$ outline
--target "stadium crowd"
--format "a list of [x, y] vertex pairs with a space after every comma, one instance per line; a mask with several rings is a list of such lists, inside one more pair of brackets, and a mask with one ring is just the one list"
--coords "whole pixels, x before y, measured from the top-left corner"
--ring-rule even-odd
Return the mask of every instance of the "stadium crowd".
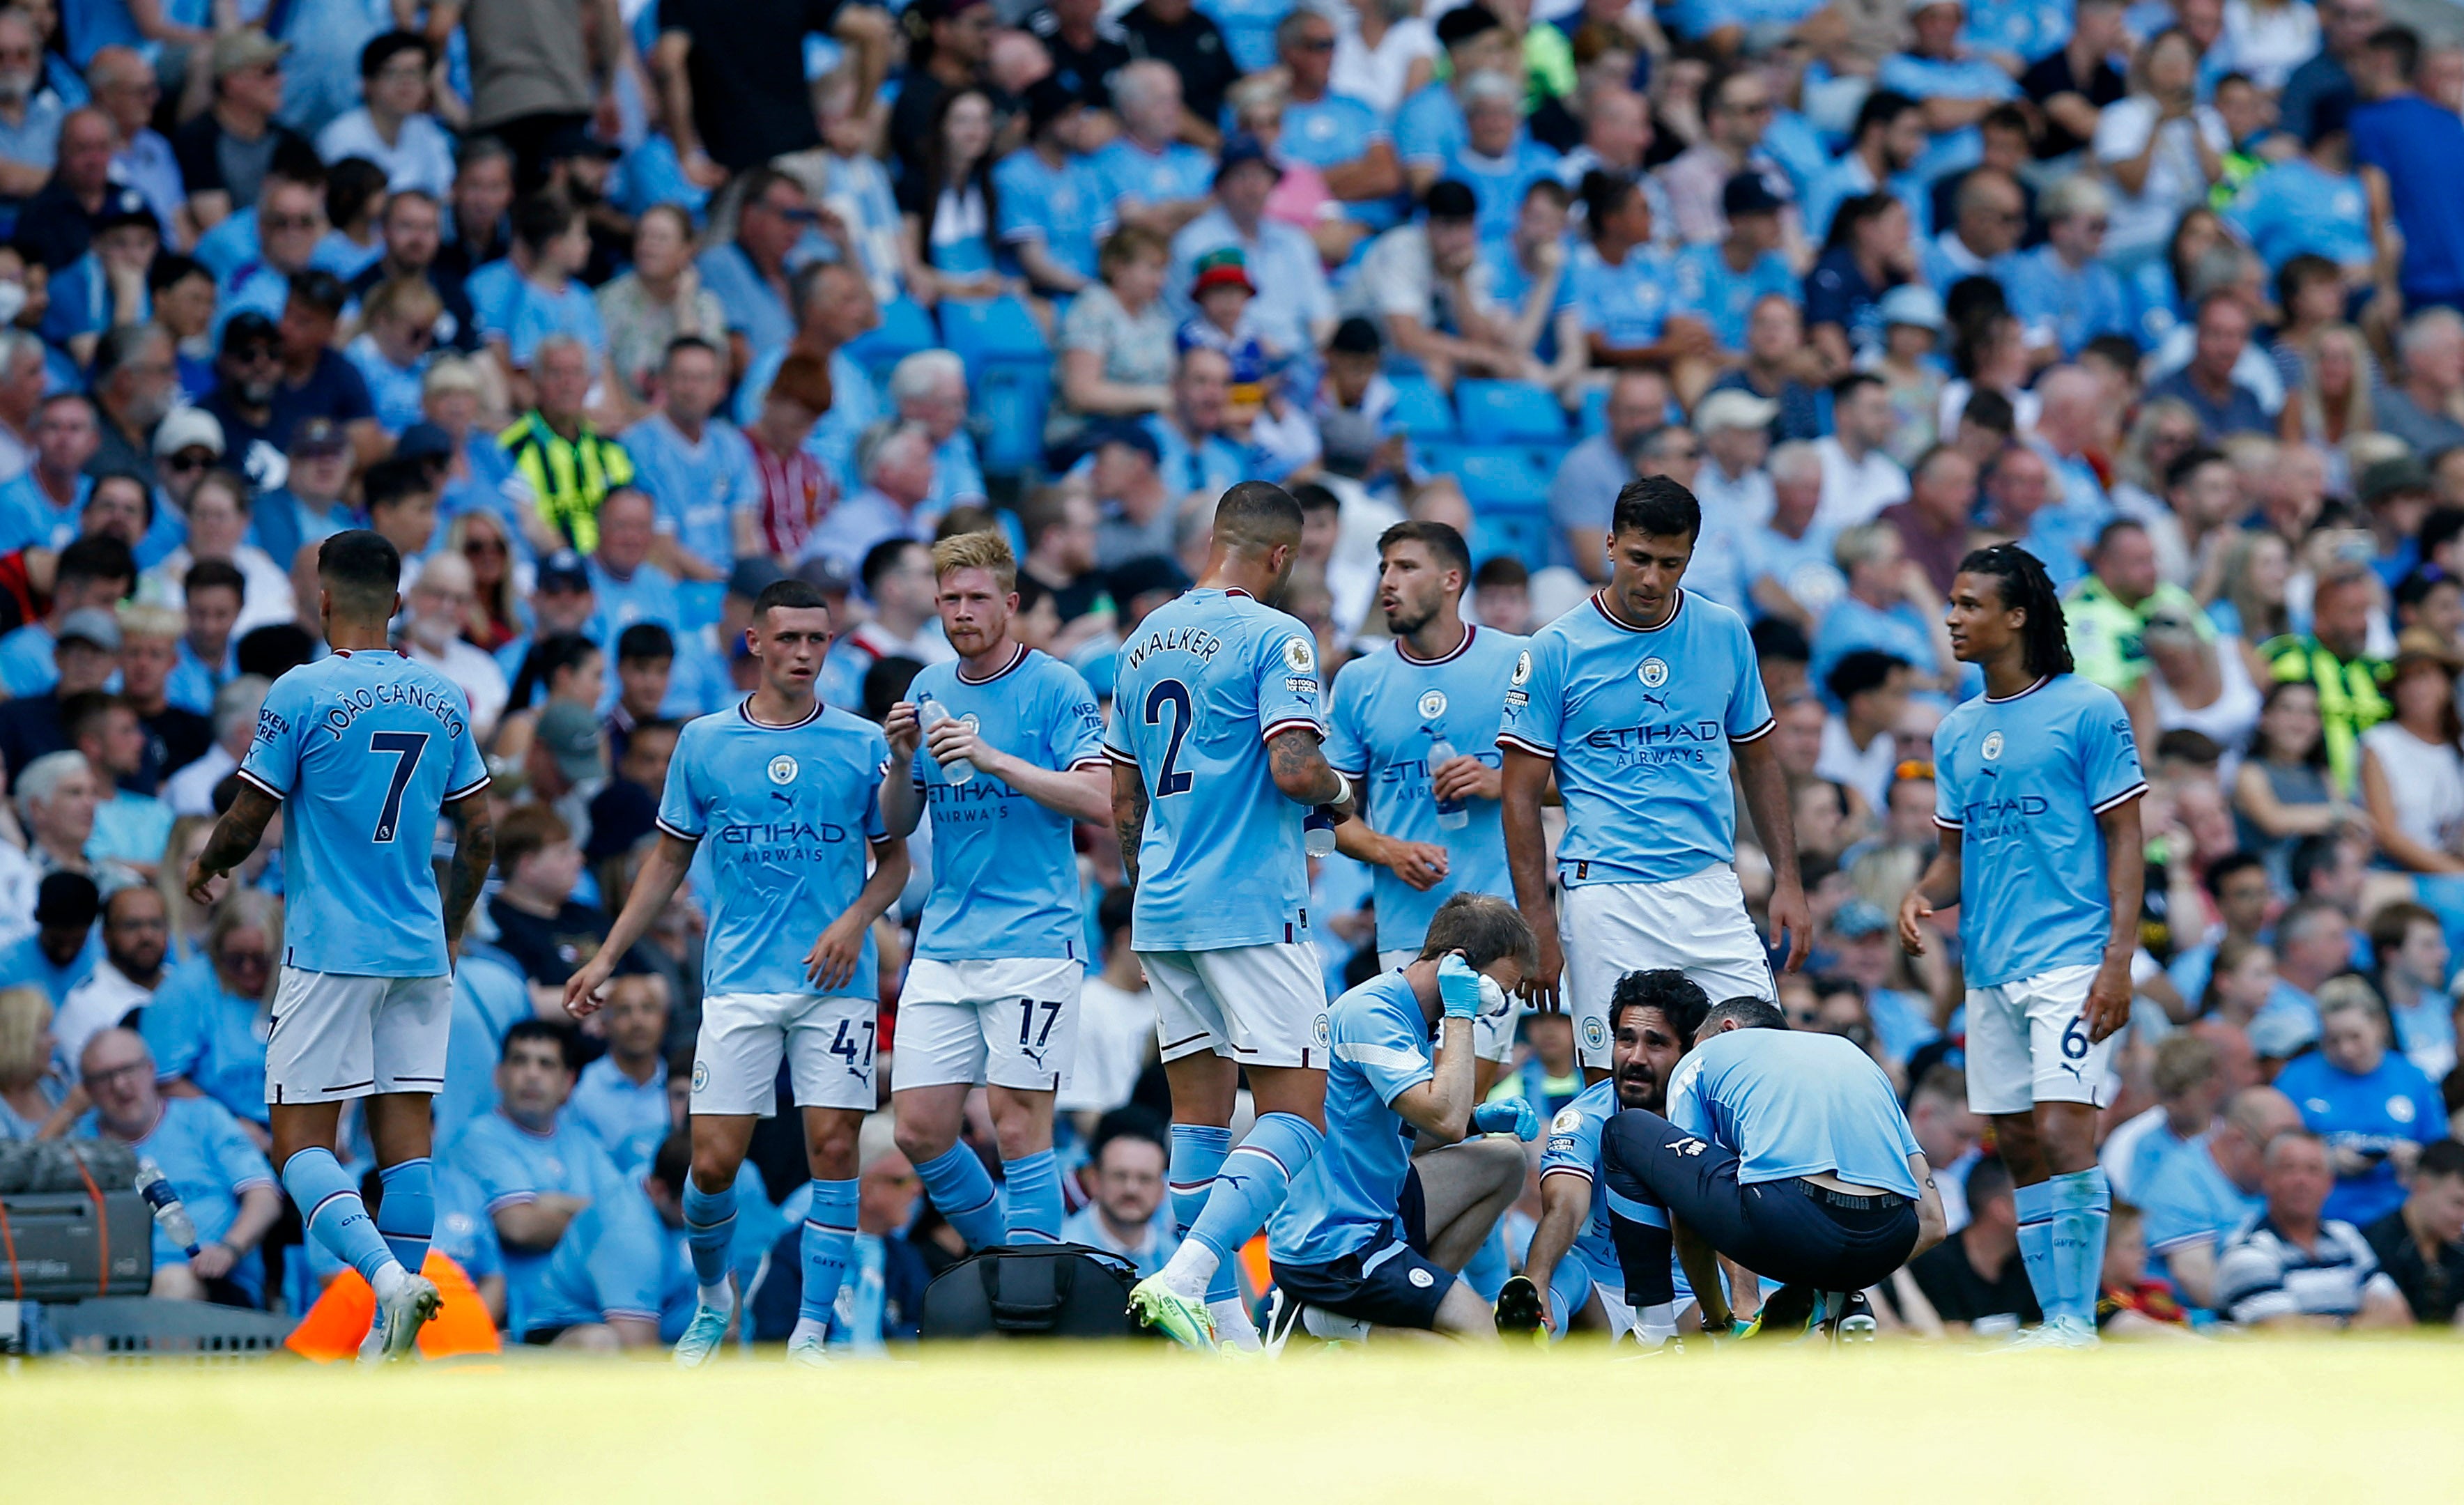
[[[1891, 922], [1935, 844], [1932, 730], [1979, 682], [1951, 657], [1943, 601], [1969, 548], [2017, 540], [2060, 586], [2079, 673], [2123, 697], [2150, 784], [2137, 1010], [2104, 1123], [2117, 1218], [2102, 1278], [2109, 1331], [2309, 1318], [2453, 1324], [2464, 1288], [2455, 982], [2464, 936], [2464, 9], [2384, 0], [918, 0], [897, 12], [825, 0], [15, 0], [0, 20], [0, 1137], [99, 1133], [134, 1142], [178, 1183], [208, 1245], [158, 1251], [157, 1294], [303, 1310], [337, 1265], [299, 1238], [266, 1160], [265, 1037], [283, 926], [278, 841], [209, 909], [182, 889], [279, 674], [320, 655], [315, 545], [341, 527], [375, 529], [407, 561], [399, 644], [463, 688], [495, 781], [496, 874], [460, 959], [438, 1129], [438, 1239], [503, 1317], [655, 1337], [656, 1296], [572, 1312], [549, 1270], [561, 1242], [673, 1235], [705, 909], [688, 889], [622, 964], [607, 1010], [576, 1028], [561, 987], [605, 937], [647, 847], [680, 726], [749, 692], [752, 600], [789, 576], [820, 588], [838, 621], [823, 699], [880, 722], [920, 668], [946, 660], [930, 543], [999, 529], [1019, 558], [1020, 635], [1110, 693], [1121, 642], [1201, 572], [1217, 495], [1250, 477], [1289, 487], [1307, 522], [1287, 608], [1314, 631], [1324, 678], [1380, 640], [1378, 536], [1402, 519], [1450, 524], [1473, 548], [1465, 620], [1526, 634], [1607, 578], [1600, 540], [1622, 484], [1665, 474], [1700, 497], [1705, 522], [1684, 587], [1748, 617], [1788, 776], [1815, 955], [1777, 985], [1792, 1025], [1849, 1037], [1891, 1074], [1947, 1204], [1954, 1234], [1881, 1293], [1886, 1325], [1988, 1333], [2039, 1318], [2017, 1260], [2011, 1187], [1963, 1093], [1956, 932], [1912, 959]], [[1081, 826], [1089, 970], [1075, 1079], [1061, 1095], [1070, 1238], [1155, 1272], [1173, 1250], [1154, 1015], [1111, 832]], [[854, 1294], [863, 1341], [912, 1333], [923, 1283], [961, 1252], [883, 1119], [866, 1129]], [[1329, 996], [1378, 968], [1370, 866], [1335, 856], [1312, 864]], [[1584, 1084], [1565, 1016], [1529, 1014], [1498, 1091], [1556, 1113]], [[881, 924], [883, 1102], [894, 1079], [900, 967], [931, 877], [924, 832], [906, 899]], [[793, 1195], [737, 1229], [748, 1277], [801, 1218]], [[801, 1189], [803, 1154], [786, 1119], [756, 1135], [755, 1170]], [[1487, 1279], [1502, 1279], [1537, 1215], [1537, 1172]], [[1749, 842], [1738, 867], [1757, 907], [1773, 875]], [[998, 1166], [979, 1095], [965, 1138]]]

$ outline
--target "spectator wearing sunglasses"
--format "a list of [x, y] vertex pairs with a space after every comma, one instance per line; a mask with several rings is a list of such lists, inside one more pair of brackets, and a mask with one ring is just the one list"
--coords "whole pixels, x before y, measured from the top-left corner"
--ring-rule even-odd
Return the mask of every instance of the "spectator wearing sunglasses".
[[800, 251], [801, 242], [823, 222], [800, 185], [783, 174], [765, 168], [749, 175], [734, 242], [712, 246], [696, 261], [702, 284], [715, 294], [725, 316], [734, 369], [740, 372], [785, 346], [796, 333], [795, 304], [787, 279], [811, 256]]
[[368, 388], [377, 423], [389, 435], [396, 436], [422, 418], [423, 379], [434, 351], [439, 317], [445, 312], [442, 298], [425, 278], [413, 275], [379, 283], [363, 300], [363, 332], [346, 346], [344, 353]]

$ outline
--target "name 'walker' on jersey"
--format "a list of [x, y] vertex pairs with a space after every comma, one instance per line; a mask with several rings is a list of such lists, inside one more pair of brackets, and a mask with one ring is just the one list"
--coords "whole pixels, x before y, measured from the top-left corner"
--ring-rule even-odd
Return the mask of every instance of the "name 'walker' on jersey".
[[[996, 958], [1078, 958], [1084, 929], [1071, 818], [1039, 804], [980, 769], [963, 783], [953, 784], [937, 761], [919, 746], [910, 770], [933, 819], [933, 885], [918, 930], [916, 956], [950, 961]], [[1040, 651], [1020, 646], [1001, 671], [979, 683], [966, 679], [957, 660], [930, 665], [916, 675], [908, 696], [918, 705], [935, 700], [975, 728], [987, 742], [1040, 767], [1059, 771], [1104, 766], [1102, 716], [1093, 695], [1076, 670]]]
[[[817, 702], [813, 714], [792, 727], [771, 727], [753, 721], [748, 703], [688, 722], [678, 738], [657, 818], [660, 829], [708, 849], [715, 893], [704, 959], [706, 992], [712, 994], [813, 993], [803, 961], [823, 930], [853, 904], [867, 880], [869, 843], [886, 837], [877, 793], [889, 761], [888, 744], [878, 726]], [[859, 963], [834, 995], [876, 996], [877, 952], [869, 929]]]
[[1105, 751], [1117, 760], [1136, 763], [1150, 798], [1139, 858], [1132, 937], [1140, 951], [1217, 949], [1307, 940], [1308, 878], [1300, 832], [1306, 812], [1274, 785], [1265, 743], [1286, 729], [1320, 730], [1315, 642], [1307, 625], [1238, 590], [1198, 589], [1152, 612], [1119, 651], [1113, 722]]
[[1353, 781], [1365, 798], [1365, 815], [1377, 831], [1399, 840], [1443, 845], [1450, 859], [1447, 877], [1424, 891], [1415, 889], [1381, 865], [1373, 869], [1379, 951], [1418, 950], [1436, 909], [1452, 894], [1468, 891], [1513, 898], [1498, 800], [1465, 800], [1466, 823], [1451, 831], [1441, 826], [1432, 788], [1430, 750], [1441, 741], [1495, 768], [1504, 689], [1529, 640], [1467, 623], [1463, 644], [1441, 660], [1411, 658], [1400, 640], [1342, 666], [1332, 684], [1326, 755], [1330, 764]]
[[488, 776], [470, 727], [466, 693], [438, 671], [390, 651], [339, 650], [322, 660], [288, 670], [270, 688], [238, 775], [283, 804], [285, 877], [284, 965], [310, 971], [387, 977], [441, 977], [449, 971], [439, 887], [430, 864], [441, 807], [486, 788]]
[[1638, 629], [1612, 617], [1597, 595], [1535, 632], [1508, 677], [1499, 743], [1553, 759], [1568, 825], [1558, 851], [1559, 880], [1566, 884], [1669, 883], [1734, 860], [1735, 802], [1730, 781], [1731, 744], [1767, 736], [1774, 725], [1745, 623], [1735, 611], [1684, 590], [1667, 622], [1653, 630]]
[[1959, 834], [1961, 844], [1960, 921], [1967, 986], [1976, 990], [2032, 977], [2058, 968], [2100, 964], [2111, 926], [2105, 845], [2096, 818], [2146, 789], [2127, 713], [2112, 692], [2074, 674], [2053, 676], [2004, 701], [1980, 696], [1956, 706], [1935, 731], [1936, 824]]

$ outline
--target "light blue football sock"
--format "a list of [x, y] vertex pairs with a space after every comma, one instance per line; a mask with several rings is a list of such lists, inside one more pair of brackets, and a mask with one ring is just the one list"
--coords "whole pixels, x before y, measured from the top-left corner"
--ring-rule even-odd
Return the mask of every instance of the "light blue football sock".
[[1063, 1196], [1058, 1166], [1053, 1149], [1047, 1148], [1003, 1163], [1006, 1202], [1005, 1222], [1008, 1243], [1059, 1243], [1063, 1212]]
[[415, 1274], [421, 1272], [434, 1230], [435, 1208], [433, 1161], [423, 1155], [382, 1168], [379, 1174], [384, 1192], [374, 1223], [388, 1248], [406, 1271]]
[[2051, 1195], [2051, 1264], [2055, 1274], [2058, 1310], [2048, 1306], [2048, 1314], [2093, 1325], [2099, 1295], [2110, 1210], [2110, 1187], [2102, 1167], [2053, 1176], [2044, 1186]]
[[285, 1189], [301, 1212], [304, 1226], [319, 1243], [375, 1285], [385, 1267], [399, 1263], [366, 1209], [355, 1184], [328, 1148], [313, 1147], [296, 1152], [283, 1167], [281, 1177]]
[[2025, 1273], [2041, 1312], [2049, 1319], [2056, 1315], [2059, 1301], [2054, 1268], [2053, 1238], [2054, 1205], [2051, 1182], [2013, 1187], [2014, 1210], [2017, 1221], [2016, 1236]]
[[1494, 1304], [1504, 1284], [1512, 1273], [1500, 1224], [1493, 1224], [1486, 1237], [1461, 1273], [1461, 1279], [1485, 1301]]
[[[1185, 1239], [1206, 1205], [1214, 1180], [1231, 1147], [1232, 1138], [1228, 1127], [1174, 1123], [1170, 1130], [1171, 1143], [1168, 1182], [1177, 1232]], [[1212, 1278], [1205, 1298], [1210, 1302], [1239, 1299], [1238, 1275], [1229, 1261], [1223, 1261]]]
[[737, 1209], [736, 1188], [733, 1184], [715, 1192], [703, 1191], [689, 1174], [683, 1192], [682, 1203], [689, 1251], [698, 1285], [706, 1289], [721, 1286], [727, 1278], [732, 1239], [736, 1226]]
[[800, 1241], [803, 1279], [798, 1318], [828, 1326], [845, 1276], [856, 1228], [858, 1181], [815, 1179], [810, 1182], [811, 1200]]
[[977, 1153], [963, 1142], [916, 1167], [918, 1174], [937, 1211], [959, 1234], [972, 1252], [1002, 1244], [1003, 1225], [1000, 1195]]
[[1297, 1115], [1271, 1111], [1258, 1117], [1248, 1137], [1224, 1159], [1204, 1207], [1188, 1236], [1219, 1254], [1219, 1273], [1234, 1268], [1234, 1256], [1286, 1201], [1291, 1178], [1318, 1152], [1324, 1142], [1324, 1132]]

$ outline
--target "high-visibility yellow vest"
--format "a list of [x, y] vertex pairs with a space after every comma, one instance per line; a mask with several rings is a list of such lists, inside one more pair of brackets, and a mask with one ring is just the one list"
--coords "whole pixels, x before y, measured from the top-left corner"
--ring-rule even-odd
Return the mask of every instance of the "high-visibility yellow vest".
[[561, 437], [535, 409], [500, 433], [496, 441], [514, 468], [531, 488], [542, 518], [565, 536], [575, 549], [587, 556], [596, 549], [598, 511], [610, 491], [633, 483], [636, 469], [622, 445], [603, 436], [585, 423], [571, 442]]

